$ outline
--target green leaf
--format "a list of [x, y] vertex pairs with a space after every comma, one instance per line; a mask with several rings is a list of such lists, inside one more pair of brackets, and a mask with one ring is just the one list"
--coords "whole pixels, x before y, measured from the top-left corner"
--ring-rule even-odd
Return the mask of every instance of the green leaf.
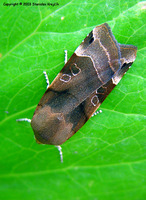
[[[146, 3], [134, 0], [121, 1], [103, 0], [80, 1], [76, 0], [49, 1], [50, 3], [58, 2], [60, 5], [52, 6], [24, 6], [22, 1], [22, 5], [10, 6], [0, 4], [0, 33], [1, 37], [0, 42], [0, 100], [1, 104], [0, 115], [1, 122], [0, 141], [0, 199], [13, 200], [13, 199], [30, 200], [62, 200], [66, 199], [71, 200], [118, 200], [140, 200], [145, 199], [145, 167], [145, 134], [144, 119], [146, 108], [144, 98], [145, 100], [145, 64], [144, 60], [145, 56], [146, 26], [145, 28], [146, 15], [145, 11], [146, 7]], [[16, 119], [26, 117], [31, 119], [38, 102], [46, 90], [46, 85], [43, 73], [44, 69], [49, 74], [49, 78], [51, 83], [62, 68], [64, 64], [64, 50], [68, 49], [68, 57], [70, 57], [74, 51], [89, 32], [96, 26], [106, 21], [111, 27], [112, 31], [119, 43], [128, 44], [132, 44], [138, 47], [137, 58], [133, 65], [113, 91], [104, 102], [101, 106], [102, 114], [97, 115], [92, 118], [71, 138], [62, 145], [64, 160], [63, 164], [60, 161], [59, 152], [54, 146], [44, 145], [39, 145], [35, 142], [34, 135], [29, 123], [25, 122], [16, 122]], [[10, 0], [9, 3], [14, 3], [14, 1]], [[16, 4], [21, 2], [16, 0]]]

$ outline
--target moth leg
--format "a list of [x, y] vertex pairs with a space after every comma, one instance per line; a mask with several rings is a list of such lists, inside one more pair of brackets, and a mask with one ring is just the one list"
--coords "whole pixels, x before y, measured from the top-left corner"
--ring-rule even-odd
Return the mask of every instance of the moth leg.
[[65, 58], [64, 62], [66, 65], [67, 61], [67, 50], [64, 50], [65, 54]]
[[47, 85], [47, 89], [48, 88], [50, 84], [49, 83], [49, 79], [47, 74], [46, 71], [43, 71], [46, 81]]
[[21, 119], [16, 119], [16, 121], [25, 121], [31, 123], [31, 119], [25, 118], [19, 118]]
[[60, 145], [56, 145], [54, 146], [58, 149], [60, 156], [61, 163], [63, 163], [63, 154], [62, 149]]
[[102, 110], [98, 110], [100, 111], [96, 111], [96, 112], [92, 114], [92, 117], [98, 114], [102, 113]]

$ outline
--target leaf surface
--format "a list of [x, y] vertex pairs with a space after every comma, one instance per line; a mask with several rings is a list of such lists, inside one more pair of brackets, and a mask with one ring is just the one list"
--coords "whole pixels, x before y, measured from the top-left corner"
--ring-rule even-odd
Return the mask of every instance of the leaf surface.
[[[146, 5], [144, 1], [129, 0], [114, 1], [108, 0], [96, 1], [58, 0], [59, 5], [53, 6], [8, 6], [0, 5], [0, 25], [1, 29], [0, 52], [0, 100], [1, 104], [0, 115], [1, 122], [0, 141], [0, 199], [12, 200], [14, 199], [29, 200], [50, 200], [54, 199], [83, 200], [89, 199], [94, 200], [140, 200], [145, 199], [145, 167], [145, 111], [146, 111], [144, 82], [145, 80], [145, 53], [146, 29], [145, 25], [146, 15], [145, 11]], [[46, 83], [43, 75], [43, 71], [47, 71], [51, 83], [64, 65], [64, 50], [68, 49], [68, 57], [70, 57], [74, 51], [89, 32], [96, 26], [105, 22], [110, 25], [114, 35], [118, 42], [124, 44], [132, 44], [138, 47], [137, 57], [135, 62], [120, 82], [100, 107], [102, 113], [93, 117], [71, 138], [62, 145], [64, 159], [64, 163], [60, 163], [58, 150], [53, 146], [45, 145], [38, 145], [35, 141], [33, 132], [30, 126], [27, 122], [16, 122], [16, 119], [26, 117], [31, 119], [35, 109], [39, 101], [46, 89]], [[9, 1], [9, 3], [14, 3], [14, 1]], [[49, 1], [53, 3], [56, 1]]]

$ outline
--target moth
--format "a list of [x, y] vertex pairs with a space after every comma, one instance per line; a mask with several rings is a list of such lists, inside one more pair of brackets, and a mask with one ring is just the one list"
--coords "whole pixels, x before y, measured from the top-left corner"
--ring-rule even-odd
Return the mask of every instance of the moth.
[[107, 23], [95, 27], [87, 36], [75, 51], [71, 57], [57, 76], [48, 88], [38, 104], [31, 121], [31, 125], [35, 135], [36, 141], [39, 143], [54, 145], [60, 145], [63, 143], [76, 133], [87, 121], [93, 114], [112, 90], [119, 82], [123, 76], [133, 63], [136, 57], [137, 47], [132, 45], [119, 44], [113, 35], [110, 28]]

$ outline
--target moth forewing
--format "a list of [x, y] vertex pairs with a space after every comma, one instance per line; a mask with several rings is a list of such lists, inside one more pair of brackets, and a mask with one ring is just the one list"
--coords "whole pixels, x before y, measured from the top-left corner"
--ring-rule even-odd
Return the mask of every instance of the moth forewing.
[[119, 81], [135, 60], [137, 48], [131, 45], [122, 45], [117, 42], [111, 31], [109, 26], [106, 23], [94, 28], [76, 50], [47, 90], [41, 99], [32, 118], [31, 125], [34, 131], [35, 136], [38, 142], [46, 144], [59, 145], [63, 143], [79, 130], [92, 115]]

